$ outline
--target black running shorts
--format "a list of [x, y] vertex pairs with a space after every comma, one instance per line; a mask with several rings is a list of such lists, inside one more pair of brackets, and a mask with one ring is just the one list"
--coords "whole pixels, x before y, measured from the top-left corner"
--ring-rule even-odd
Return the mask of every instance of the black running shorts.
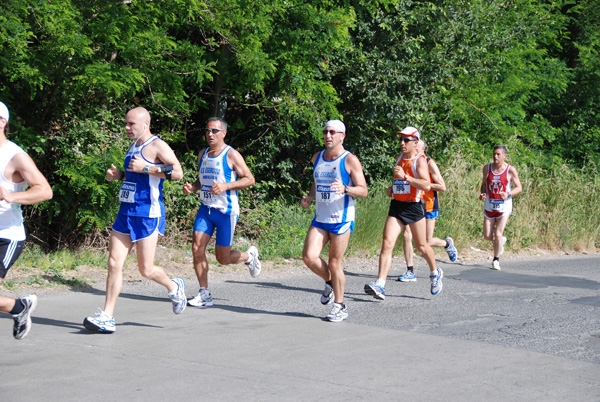
[[408, 225], [419, 221], [425, 218], [425, 206], [423, 201], [417, 202], [403, 202], [392, 199], [390, 205], [388, 215], [389, 216], [399, 219], [403, 224]]
[[5, 239], [0, 239], [0, 278], [5, 278], [6, 275], [9, 269], [19, 257], [21, 255], [25, 241], [21, 241]]

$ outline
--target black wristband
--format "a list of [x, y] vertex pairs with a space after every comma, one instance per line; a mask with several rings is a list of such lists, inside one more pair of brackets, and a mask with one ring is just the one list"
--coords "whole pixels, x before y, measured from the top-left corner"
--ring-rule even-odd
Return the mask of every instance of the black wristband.
[[168, 166], [163, 166], [158, 168], [158, 172], [160, 172], [164, 173], [165, 177], [167, 180], [171, 180], [172, 179], [173, 165], [166, 165]]
[[120, 180], [123, 180], [124, 179], [126, 175], [125, 171], [120, 171], [121, 175], [120, 176]]

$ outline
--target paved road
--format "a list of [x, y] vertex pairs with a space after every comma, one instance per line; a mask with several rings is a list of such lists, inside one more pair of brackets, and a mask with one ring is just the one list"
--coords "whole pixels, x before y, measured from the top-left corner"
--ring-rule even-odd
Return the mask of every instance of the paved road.
[[[443, 293], [431, 297], [425, 276], [414, 283], [400, 283], [388, 278], [386, 301], [376, 301], [363, 293], [362, 287], [376, 275], [376, 261], [347, 263], [347, 300], [351, 315], [347, 321], [336, 325], [322, 320], [329, 308], [319, 305], [321, 282], [302, 267], [266, 271], [254, 280], [245, 272], [214, 275], [211, 287], [216, 306], [208, 309], [189, 309], [176, 317], [159, 286], [127, 284], [117, 306], [117, 334], [110, 335], [91, 334], [82, 328], [81, 321], [103, 303], [102, 290], [41, 295], [31, 334], [21, 342], [11, 339], [12, 319], [0, 315], [0, 333], [5, 342], [0, 363], [0, 399], [4, 402], [35, 401], [80, 401], [108, 399], [116, 401], [162, 401], [169, 399], [228, 401], [305, 401], [330, 400], [425, 401], [600, 401], [600, 255], [577, 257], [503, 261], [501, 272], [492, 271], [485, 265], [438, 263], [445, 273]], [[192, 276], [188, 277], [188, 296], [194, 296], [197, 289]], [[426, 274], [421, 261], [416, 274]], [[398, 275], [403, 270], [396, 265], [391, 274]]]

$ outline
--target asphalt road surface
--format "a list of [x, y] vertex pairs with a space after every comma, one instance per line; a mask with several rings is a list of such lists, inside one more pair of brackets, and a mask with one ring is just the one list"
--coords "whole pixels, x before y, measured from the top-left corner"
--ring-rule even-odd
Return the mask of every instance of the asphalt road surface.
[[[254, 280], [244, 271], [211, 275], [214, 307], [202, 309], [187, 308], [181, 315], [175, 316], [162, 288], [146, 281], [125, 284], [116, 311], [117, 333], [109, 335], [90, 333], [81, 326], [84, 317], [103, 305], [103, 282], [89, 292], [66, 292], [41, 294], [30, 335], [19, 342], [12, 338], [12, 319], [7, 315], [0, 316], [0, 335], [4, 341], [0, 366], [0, 401], [162, 401], [175, 399], [193, 401], [318, 401], [325, 399], [340, 401], [374, 400], [379, 401], [600, 401], [600, 255], [552, 257], [548, 259], [502, 260], [502, 271], [491, 271], [488, 264], [438, 262], [444, 273], [444, 289], [437, 297], [430, 294], [426, 268], [421, 260], [417, 266], [418, 282], [402, 283], [393, 280], [405, 270], [397, 263], [390, 273], [386, 287], [386, 299], [380, 302], [365, 294], [362, 287], [376, 277], [377, 260], [349, 260], [345, 265], [347, 276], [345, 300], [349, 309], [349, 319], [337, 325], [323, 320], [331, 307], [319, 304], [323, 282], [303, 266], [266, 270]], [[196, 295], [198, 288], [193, 274], [186, 277], [188, 298]]]

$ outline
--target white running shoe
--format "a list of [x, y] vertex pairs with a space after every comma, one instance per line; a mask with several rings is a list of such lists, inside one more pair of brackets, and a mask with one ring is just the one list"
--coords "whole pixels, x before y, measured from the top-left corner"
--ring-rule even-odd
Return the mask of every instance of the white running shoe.
[[29, 332], [31, 328], [32, 323], [31, 319], [31, 315], [35, 310], [37, 306], [37, 295], [30, 295], [19, 299], [16, 299], [15, 303], [21, 302], [24, 307], [21, 313], [12, 315], [14, 320], [13, 333], [14, 338], [19, 340], [24, 338]]
[[209, 290], [207, 289], [201, 289], [196, 297], [187, 301], [188, 305], [192, 306], [193, 307], [208, 307], [213, 306], [213, 299], [211, 294]]
[[260, 273], [261, 271], [261, 264], [259, 260], [259, 254], [258, 249], [254, 246], [250, 246], [247, 251], [247, 252], [250, 256], [250, 261], [244, 263], [249, 267], [249, 269], [250, 273], [253, 278], [257, 277]]
[[168, 298], [172, 301], [173, 305], [173, 311], [175, 314], [179, 314], [184, 311], [187, 304], [187, 299], [185, 293], [185, 282], [183, 278], [177, 278], [172, 280], [176, 285], [176, 289], [172, 293], [168, 293]]
[[397, 281], [404, 282], [415, 282], [417, 281], [417, 277], [414, 271], [407, 269], [406, 273], [401, 276], [400, 275], [397, 279]]
[[340, 322], [344, 320], [348, 317], [348, 311], [346, 306], [341, 304], [335, 303], [334, 302], [332, 309], [328, 315], [327, 314], [327, 319], [331, 322]]
[[439, 294], [442, 290], [443, 286], [442, 280], [443, 276], [443, 272], [440, 268], [436, 268], [435, 274], [431, 275], [430, 274], [431, 290], [431, 295], [435, 295]]
[[492, 261], [492, 265], [491, 269], [496, 270], [501, 270], [499, 262], [499, 260], [494, 260]]
[[99, 307], [98, 310], [93, 316], [86, 317], [83, 322], [83, 326], [87, 329], [94, 332], [105, 333], [115, 333], [116, 329], [114, 318], [109, 316]]
[[380, 300], [384, 300], [385, 298], [385, 290], [382, 286], [377, 284], [377, 282], [372, 282], [374, 283], [369, 283], [364, 285], [364, 289], [365, 293], [372, 296], [376, 299]]

